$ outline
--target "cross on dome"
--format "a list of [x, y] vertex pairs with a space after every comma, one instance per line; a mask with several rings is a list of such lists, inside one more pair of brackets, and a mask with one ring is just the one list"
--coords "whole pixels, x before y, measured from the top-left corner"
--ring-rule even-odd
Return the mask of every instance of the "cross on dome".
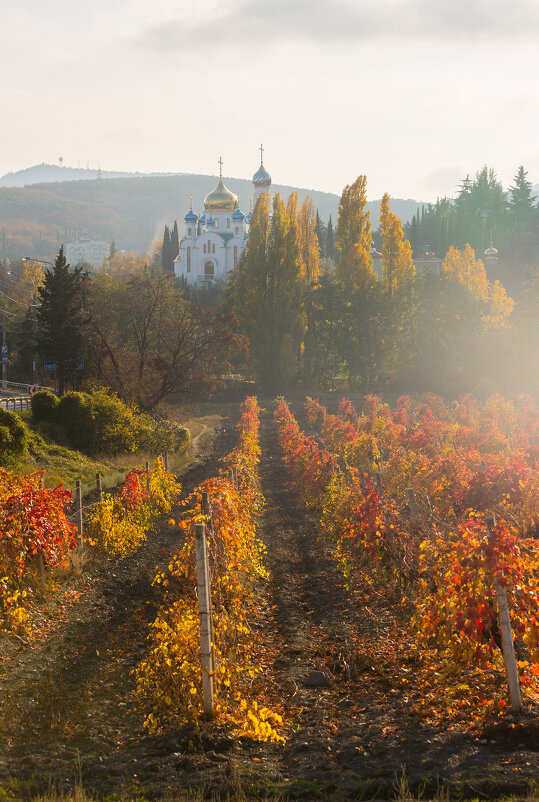
[[223, 164], [222, 157], [219, 158], [220, 174], [220, 178], [222, 178], [222, 168]]
[[263, 154], [264, 150], [263, 145], [262, 143], [260, 147], [261, 157], [261, 164], [263, 164]]

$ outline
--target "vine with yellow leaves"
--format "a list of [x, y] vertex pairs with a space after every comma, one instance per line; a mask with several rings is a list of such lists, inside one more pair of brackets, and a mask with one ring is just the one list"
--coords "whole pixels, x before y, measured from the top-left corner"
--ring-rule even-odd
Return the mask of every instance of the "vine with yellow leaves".
[[[180, 504], [184, 514], [179, 526], [185, 536], [184, 545], [170, 563], [167, 572], [159, 573], [154, 581], [166, 588], [167, 598], [150, 630], [148, 655], [135, 670], [138, 699], [146, 712], [145, 725], [151, 733], [163, 727], [199, 720], [203, 710], [201, 675], [199, 614], [195, 593], [197, 587], [194, 534], [195, 523], [206, 523], [211, 583], [213, 627], [215, 713], [218, 719], [231, 725], [234, 734], [260, 740], [283, 741], [281, 711], [253, 698], [253, 682], [261, 670], [262, 646], [249, 623], [249, 613], [257, 603], [257, 584], [267, 576], [263, 563], [264, 548], [256, 534], [264, 502], [260, 487], [258, 468], [260, 453], [258, 438], [260, 411], [255, 397], [248, 397], [244, 403], [239, 424], [239, 444], [224, 460], [218, 476], [202, 483]], [[211, 511], [210, 518], [202, 510], [202, 493], [208, 493]]]

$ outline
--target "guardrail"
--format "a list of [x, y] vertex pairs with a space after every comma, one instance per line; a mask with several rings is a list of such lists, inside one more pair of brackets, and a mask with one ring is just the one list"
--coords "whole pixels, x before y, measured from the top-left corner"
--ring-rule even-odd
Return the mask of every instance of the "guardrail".
[[12, 412], [31, 409], [31, 396], [25, 395], [27, 396], [22, 396], [0, 397], [0, 406]]

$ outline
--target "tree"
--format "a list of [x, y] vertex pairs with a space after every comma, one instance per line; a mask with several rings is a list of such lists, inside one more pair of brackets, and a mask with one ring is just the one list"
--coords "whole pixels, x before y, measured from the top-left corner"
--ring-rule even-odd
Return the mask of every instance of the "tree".
[[171, 250], [171, 243], [170, 232], [168, 226], [169, 225], [165, 225], [163, 238], [162, 251], [162, 267], [165, 273], [170, 272]]
[[319, 222], [318, 212], [315, 213], [314, 205], [311, 197], [307, 196], [304, 200], [300, 208], [298, 215], [298, 232], [299, 248], [301, 263], [301, 276], [309, 283], [314, 282], [318, 279], [320, 272], [320, 250], [318, 237], [316, 231], [319, 227]]
[[390, 211], [390, 198], [387, 192], [382, 198], [380, 210], [380, 227], [382, 239], [382, 264], [384, 285], [391, 296], [400, 285], [409, 283], [415, 274], [415, 268], [412, 257], [412, 250], [409, 240], [404, 240], [401, 219]]
[[178, 257], [179, 251], [179, 238], [178, 225], [175, 219], [170, 238], [170, 272], [174, 274], [174, 260]]
[[325, 253], [326, 257], [331, 259], [335, 259], [335, 249], [334, 232], [331, 215], [330, 215], [326, 232]]
[[372, 238], [371, 231], [370, 213], [366, 209], [367, 200], [366, 191], [366, 176], [359, 176], [353, 184], [345, 187], [342, 194], [339, 206], [339, 216], [337, 230], [337, 249], [340, 255], [336, 270], [336, 277], [349, 289], [357, 288], [372, 280], [373, 276], [372, 265], [372, 259], [370, 254]]
[[57, 364], [57, 374], [60, 396], [65, 392], [66, 378], [76, 370], [83, 353], [83, 287], [84, 279], [81, 267], [71, 269], [66, 260], [61, 246], [53, 267], [46, 270], [43, 283], [37, 290], [38, 300], [38, 327], [37, 344], [40, 357]]
[[497, 327], [505, 324], [514, 307], [514, 302], [507, 294], [504, 288], [498, 281], [491, 284], [488, 280], [483, 262], [475, 257], [475, 252], [468, 243], [462, 251], [455, 248], [450, 248], [442, 264], [443, 274], [460, 282], [475, 298], [488, 304], [483, 315], [483, 322], [489, 327]]
[[527, 172], [521, 164], [514, 178], [514, 186], [510, 187], [510, 196], [508, 202], [510, 211], [514, 217], [516, 230], [526, 230], [537, 211], [532, 194], [532, 183], [527, 180]]
[[254, 372], [263, 390], [267, 392], [281, 392], [295, 377], [304, 328], [302, 303], [305, 281], [301, 274], [301, 260], [298, 240], [297, 197], [293, 192], [285, 206], [279, 194], [274, 195], [273, 214], [270, 222], [268, 197], [264, 194], [257, 200], [251, 221], [249, 237], [237, 269], [233, 274], [227, 291], [229, 306], [241, 319], [243, 332], [248, 336]]
[[246, 349], [245, 339], [236, 333], [238, 322], [234, 316], [226, 316], [185, 301], [182, 292], [164, 272], [152, 273], [146, 268], [131, 276], [101, 274], [93, 279], [90, 286], [88, 309], [88, 327], [91, 348], [90, 357], [95, 375], [126, 400], [134, 401], [144, 409], [151, 409], [172, 394], [186, 398], [207, 396], [219, 382], [219, 376], [229, 368], [227, 361], [234, 351]]

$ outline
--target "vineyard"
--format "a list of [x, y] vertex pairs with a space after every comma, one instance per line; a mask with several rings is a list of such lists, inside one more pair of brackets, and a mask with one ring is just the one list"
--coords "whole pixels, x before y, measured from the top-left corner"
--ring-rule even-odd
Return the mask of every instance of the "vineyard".
[[[538, 770], [539, 638], [539, 527], [538, 416], [529, 397], [512, 402], [495, 395], [482, 404], [469, 396], [451, 405], [429, 394], [420, 399], [400, 398], [394, 408], [369, 395], [359, 410], [343, 398], [334, 414], [313, 398], [290, 406], [281, 397], [262, 411], [254, 397], [244, 401], [237, 424], [224, 427], [210, 455], [186, 470], [179, 483], [158, 459], [150, 472], [132, 471], [118, 489], [90, 507], [85, 519], [85, 548], [93, 559], [77, 578], [67, 569], [80, 547], [66, 489], [45, 490], [39, 475], [1, 474], [2, 644], [9, 644], [0, 657], [0, 731], [8, 747], [0, 762], [0, 788], [15, 777], [38, 790], [44, 774], [69, 786], [74, 750], [80, 752], [82, 784], [101, 796], [125, 788], [128, 782], [152, 799], [190, 786], [251, 798], [349, 798], [394, 798], [395, 778], [405, 774], [413, 792], [432, 799], [443, 785], [452, 796], [490, 798], [530, 792]], [[43, 577], [60, 603], [54, 627], [39, 627], [46, 598], [39, 594]], [[504, 604], [512, 627], [508, 649]]]

